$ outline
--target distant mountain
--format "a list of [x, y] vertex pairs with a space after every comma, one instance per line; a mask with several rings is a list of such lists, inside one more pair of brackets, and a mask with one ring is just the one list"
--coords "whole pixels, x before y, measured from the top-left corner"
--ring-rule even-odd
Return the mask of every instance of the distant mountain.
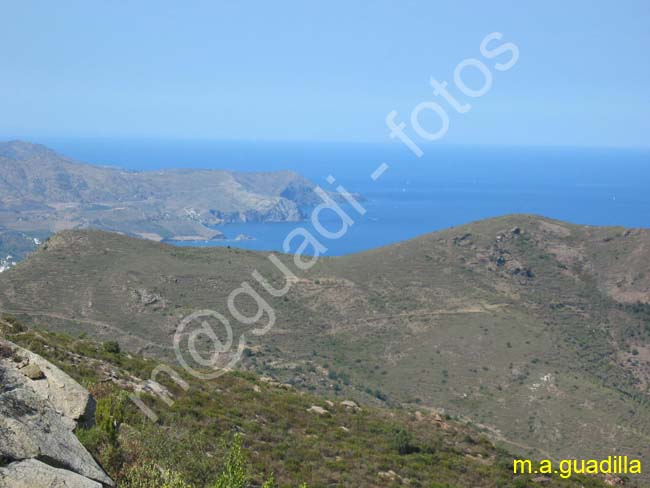
[[[650, 452], [650, 230], [579, 226], [535, 216], [516, 215], [476, 222], [360, 254], [322, 259], [308, 272], [298, 272], [291, 256], [278, 256], [298, 277], [286, 296], [274, 298], [258, 287], [277, 314], [277, 324], [267, 336], [246, 335], [251, 350], [240, 366], [310, 390], [340, 392], [359, 401], [436, 408], [471, 419], [513, 449], [565, 457], [605, 457], [614, 452], [647, 459]], [[70, 231], [55, 235], [28, 259], [0, 276], [0, 310], [36, 325], [77, 335], [83, 333], [104, 340], [117, 339], [125, 348], [172, 359], [172, 337], [181, 319], [194, 311], [211, 308], [227, 315], [227, 296], [245, 280], [257, 286], [250, 274], [255, 270], [280, 289], [285, 278], [263, 253], [223, 248], [179, 248], [102, 232]], [[239, 305], [248, 315], [255, 315], [254, 302], [242, 298]], [[232, 319], [237, 336], [248, 329]]]
[[217, 170], [176, 170], [132, 172], [80, 163], [60, 155], [43, 146], [20, 141], [0, 143], [0, 229], [29, 233], [50, 232], [74, 228], [92, 228], [123, 233], [155, 240], [180, 238], [185, 240], [218, 238], [220, 233], [210, 226], [225, 222], [268, 221], [294, 221], [303, 218], [302, 207], [316, 203], [318, 199], [312, 183], [292, 171], [283, 171], [264, 173], [241, 173]]

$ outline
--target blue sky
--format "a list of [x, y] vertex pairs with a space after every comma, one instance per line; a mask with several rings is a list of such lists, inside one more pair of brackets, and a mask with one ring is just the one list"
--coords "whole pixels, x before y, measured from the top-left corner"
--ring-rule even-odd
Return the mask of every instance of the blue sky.
[[[144, 137], [263, 140], [295, 140], [388, 141], [385, 115], [394, 109], [406, 123], [412, 108], [421, 102], [435, 99], [428, 78], [450, 82], [450, 91], [474, 105], [469, 113], [459, 114], [449, 108], [450, 126], [442, 143], [481, 144], [647, 146], [650, 127], [650, 62], [650, 1], [479, 1], [322, 1], [134, 1], [130, 2], [74, 0], [62, 2], [24, 0], [4, 3], [0, 45], [0, 137]], [[490, 69], [494, 83], [488, 94], [470, 101], [452, 85], [455, 65], [467, 58], [481, 59]], [[521, 52], [517, 65], [505, 72], [495, 71], [494, 63], [507, 60], [509, 55], [487, 61], [480, 55], [480, 43], [488, 33], [503, 32], [502, 42], [514, 42]], [[482, 80], [468, 72], [466, 84], [477, 86]], [[433, 116], [425, 123], [437, 124]]]

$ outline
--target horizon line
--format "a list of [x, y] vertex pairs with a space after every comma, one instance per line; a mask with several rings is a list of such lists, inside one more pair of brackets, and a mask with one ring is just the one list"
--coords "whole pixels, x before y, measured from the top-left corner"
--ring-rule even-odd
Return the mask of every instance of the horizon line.
[[[400, 147], [395, 141], [328, 139], [293, 139], [237, 138], [213, 138], [203, 137], [131, 135], [127, 136], [122, 135], [110, 136], [100, 135], [94, 136], [84, 135], [62, 136], [32, 136], [0, 135], [0, 143], [7, 143], [17, 141], [39, 144], [47, 146], [48, 142], [62, 141], [69, 142], [79, 141], [90, 142], [94, 141], [101, 142], [123, 141], [134, 142], [143, 141], [160, 142], [195, 143], [228, 144], [289, 144], [370, 146], [387, 146]], [[437, 147], [454, 148], [498, 148], [557, 149], [598, 149], [621, 150], [645, 150], [650, 151], [650, 144], [644, 145], [570, 144], [510, 143], [445, 142], [435, 143], [421, 143], [422, 147], [433, 149]]]

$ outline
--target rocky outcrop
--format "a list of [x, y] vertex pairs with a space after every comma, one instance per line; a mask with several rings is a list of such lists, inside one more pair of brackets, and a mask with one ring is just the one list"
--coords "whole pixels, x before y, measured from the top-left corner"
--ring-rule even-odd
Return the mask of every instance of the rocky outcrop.
[[101, 488], [102, 484], [67, 470], [52, 467], [35, 459], [28, 459], [23, 461], [13, 463], [5, 468], [0, 468], [0, 487], [25, 488], [35, 488], [39, 487], [56, 488]]
[[326, 415], [330, 413], [325, 409], [321, 407], [314, 405], [313, 405], [306, 411], [319, 415]]
[[353, 401], [349, 400], [346, 400], [339, 403], [347, 409], [354, 411], [360, 411], [361, 409], [358, 404], [357, 404]]
[[84, 448], [74, 434], [78, 421], [89, 417], [93, 403], [88, 392], [62, 371], [39, 356], [0, 338], [0, 343], [3, 353], [0, 357], [0, 458], [10, 461], [7, 466], [0, 468], [0, 487], [21, 486], [10, 481], [16, 478], [24, 480], [21, 473], [32, 473], [30, 488], [61, 486], [102, 486], [97, 483], [113, 486], [112, 481]]
[[[94, 418], [94, 402], [87, 390], [80, 385], [61, 370], [42, 357], [12, 343], [8, 343], [14, 351], [14, 358], [19, 360], [12, 363], [24, 374], [26, 370], [30, 370], [39, 377], [30, 379], [41, 379], [45, 381], [33, 381], [29, 385], [39, 396], [50, 403], [58, 413], [72, 420], [84, 422]], [[37, 369], [41, 372], [40, 376], [36, 373]]]

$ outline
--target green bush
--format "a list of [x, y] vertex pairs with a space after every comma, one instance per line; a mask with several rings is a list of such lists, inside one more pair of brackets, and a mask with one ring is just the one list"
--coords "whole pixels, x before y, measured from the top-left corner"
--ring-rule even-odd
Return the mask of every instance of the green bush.
[[240, 435], [236, 435], [225, 462], [223, 470], [216, 482], [213, 488], [245, 488], [248, 478], [247, 470], [245, 466], [246, 460], [242, 448], [242, 439]]
[[109, 438], [105, 431], [96, 426], [88, 429], [81, 428], [75, 431], [78, 438], [83, 445], [91, 452], [98, 452], [104, 445], [109, 443]]
[[118, 354], [122, 351], [121, 350], [119, 343], [116, 341], [108, 341], [103, 343], [103, 347], [104, 351], [113, 354]]
[[112, 394], [98, 400], [95, 413], [95, 419], [97, 427], [107, 435], [110, 442], [115, 444], [119, 431], [119, 427], [124, 419], [124, 413], [125, 407], [123, 394]]
[[14, 317], [10, 315], [6, 315], [2, 316], [2, 321], [3, 321], [10, 326], [11, 330], [6, 332], [14, 334], [27, 331], [27, 327], [21, 323]]
[[192, 488], [192, 486], [184, 482], [181, 478], [179, 474], [170, 470], [164, 470], [152, 463], [149, 462], [134, 466], [128, 470], [120, 486], [126, 488]]
[[273, 475], [271, 475], [271, 476], [262, 486], [262, 488], [277, 488], [278, 485], [277, 484]]
[[[222, 471], [213, 488], [248, 488], [250, 479], [246, 467], [246, 457], [242, 447], [242, 439], [241, 435], [236, 435], [230, 448]], [[262, 488], [277, 488], [277, 484], [272, 474], [269, 479], [262, 484]], [[308, 488], [305, 482], [299, 488]]]
[[410, 453], [411, 443], [411, 436], [406, 430], [402, 429], [398, 429], [393, 433], [392, 443], [393, 447], [398, 453], [402, 455]]

